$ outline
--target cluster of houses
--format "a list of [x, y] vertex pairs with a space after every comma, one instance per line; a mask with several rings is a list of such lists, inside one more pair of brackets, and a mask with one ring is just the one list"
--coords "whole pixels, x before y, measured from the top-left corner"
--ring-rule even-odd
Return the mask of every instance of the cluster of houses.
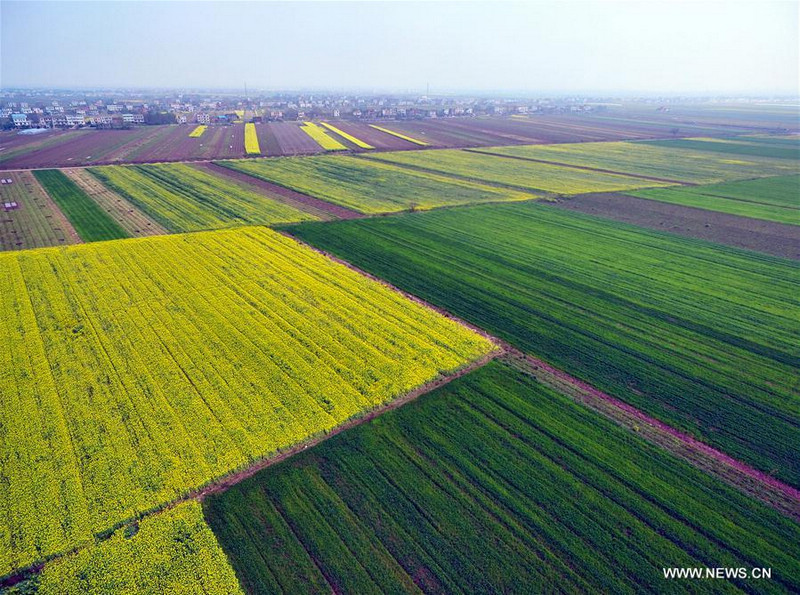
[[[480, 115], [504, 115], [593, 111], [595, 107], [578, 98], [555, 101], [543, 99], [519, 100], [479, 97], [445, 97], [374, 95], [298, 94], [287, 93], [252, 99], [234, 95], [205, 96], [177, 94], [165, 97], [136, 95], [132, 92], [117, 92], [108, 94], [111, 99], [83, 99], [44, 92], [29, 97], [11, 92], [0, 93], [0, 103], [5, 98], [11, 100], [0, 104], [0, 127], [26, 129], [90, 127], [105, 128], [121, 128], [144, 124], [227, 124], [241, 121], [245, 111], [249, 121], [304, 120], [319, 118], [378, 120], [383, 119], [418, 119], [468, 117]], [[34, 103], [40, 97], [48, 101]]]

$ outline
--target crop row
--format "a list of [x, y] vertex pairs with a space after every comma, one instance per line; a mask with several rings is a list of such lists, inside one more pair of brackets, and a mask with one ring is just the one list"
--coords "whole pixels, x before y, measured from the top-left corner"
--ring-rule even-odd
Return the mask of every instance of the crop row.
[[246, 224], [266, 224], [317, 219], [313, 215], [254, 191], [232, 181], [186, 164], [159, 164], [138, 166], [110, 166], [90, 169], [91, 173], [108, 186], [120, 194], [166, 228], [175, 232], [192, 231]]
[[0, 254], [0, 344], [0, 392], [4, 399], [0, 420], [3, 455], [0, 465], [0, 574], [88, 541], [122, 521], [159, 506], [233, 470], [320, 433], [485, 354], [491, 347], [488, 340], [265, 227], [235, 230], [149, 238]]
[[635, 593], [687, 588], [687, 583], [667, 584], [661, 570], [665, 567], [772, 567], [772, 581], [693, 581], [691, 591], [787, 592], [800, 588], [800, 562], [794, 554], [800, 537], [799, 525], [659, 449], [508, 365], [493, 362], [408, 405], [336, 437], [286, 463], [270, 468], [204, 502], [206, 517], [246, 589], [250, 593], [295, 592], [301, 584], [303, 593], [504, 593], [508, 592]]
[[534, 195], [512, 190], [493, 187], [478, 183], [456, 179], [433, 173], [415, 171], [391, 165], [349, 156], [327, 156], [322, 156], [253, 161], [223, 161], [218, 164], [306, 194], [365, 213], [395, 212], [408, 209], [427, 209], [439, 206], [467, 204], [477, 202], [509, 201], [531, 199]]
[[796, 386], [799, 364], [800, 308], [794, 296], [800, 295], [800, 263], [664, 234], [528, 202], [314, 225], [295, 226], [291, 233], [472, 322], [666, 422], [676, 426], [796, 486], [800, 485], [800, 402]]

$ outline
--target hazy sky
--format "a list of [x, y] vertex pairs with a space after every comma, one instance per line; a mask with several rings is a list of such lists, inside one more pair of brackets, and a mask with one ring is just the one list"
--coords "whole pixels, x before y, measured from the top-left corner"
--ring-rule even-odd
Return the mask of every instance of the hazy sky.
[[22, 2], [0, 0], [0, 86], [230, 87], [305, 89], [423, 90], [429, 82], [432, 93], [456, 90], [518, 90], [536, 92], [595, 91], [717, 93], [798, 93], [799, 27], [798, 2], [601, 2], [545, 1], [521, 3], [477, 2]]

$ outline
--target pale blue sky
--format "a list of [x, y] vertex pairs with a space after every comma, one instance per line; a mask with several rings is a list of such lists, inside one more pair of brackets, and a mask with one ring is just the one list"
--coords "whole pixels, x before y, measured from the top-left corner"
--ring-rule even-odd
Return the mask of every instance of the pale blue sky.
[[1, 0], [0, 5], [0, 86], [218, 87], [241, 88], [246, 80], [249, 88], [400, 90], [421, 91], [429, 82], [432, 92], [464, 90], [509, 90], [534, 92], [721, 93], [798, 93], [798, 1], [709, 2], [468, 2], [462, 3], [426, 2], [20, 2]]

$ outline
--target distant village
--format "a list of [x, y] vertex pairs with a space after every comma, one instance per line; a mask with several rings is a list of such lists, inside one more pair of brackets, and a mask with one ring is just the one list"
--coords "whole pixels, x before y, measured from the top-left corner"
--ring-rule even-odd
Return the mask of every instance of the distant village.
[[244, 121], [248, 122], [329, 119], [379, 120], [472, 117], [482, 115], [508, 115], [548, 114], [597, 111], [605, 108], [602, 103], [593, 104], [584, 98], [517, 100], [510, 99], [434, 97], [424, 95], [412, 97], [337, 95], [277, 95], [252, 98], [227, 96], [176, 94], [166, 97], [120, 92], [113, 95], [80, 93], [73, 91], [8, 91], [0, 92], [0, 128], [36, 129], [88, 127], [99, 128], [126, 128], [138, 125], [157, 124], [227, 124]]

